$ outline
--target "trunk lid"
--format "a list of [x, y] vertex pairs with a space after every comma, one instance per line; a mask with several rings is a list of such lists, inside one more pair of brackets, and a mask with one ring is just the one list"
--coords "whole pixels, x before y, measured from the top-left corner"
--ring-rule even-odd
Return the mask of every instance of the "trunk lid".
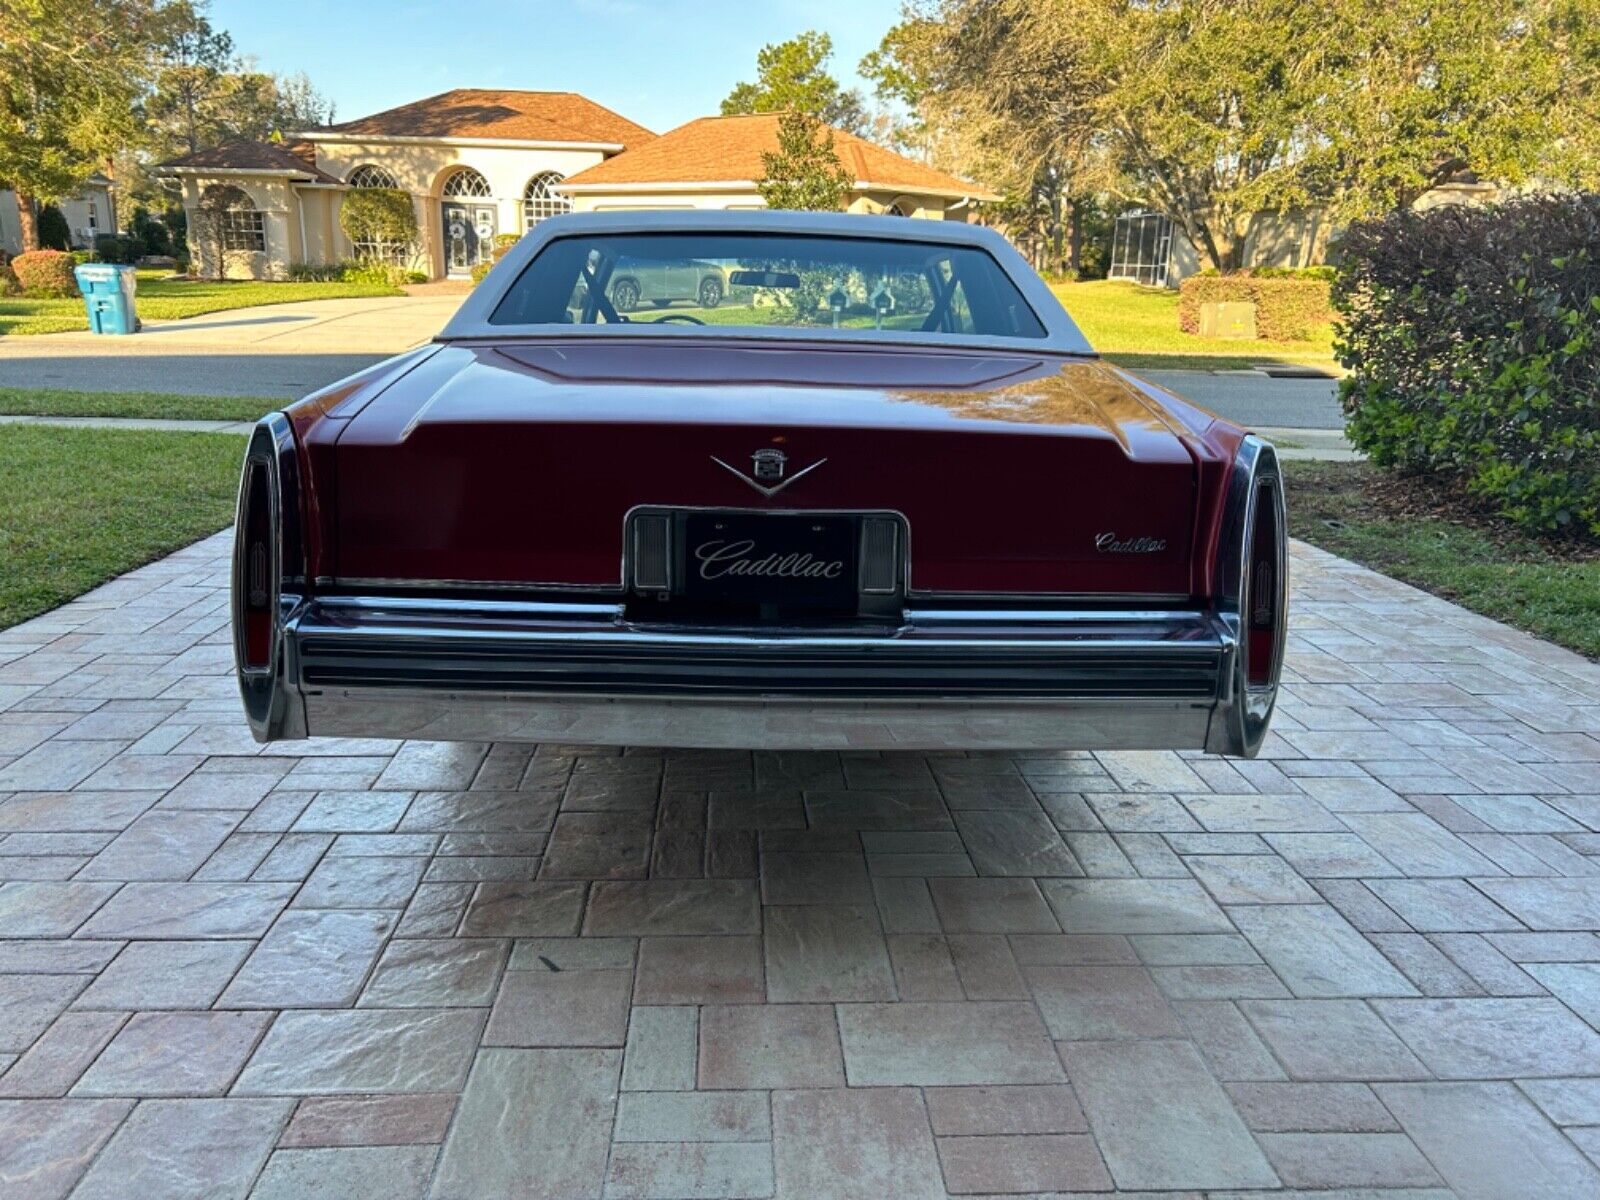
[[[335, 515], [337, 575], [343, 583], [451, 582], [609, 589], [620, 587], [625, 516], [637, 506], [773, 511], [898, 510], [910, 526], [910, 587], [917, 593], [1096, 595], [1135, 593], [1189, 594], [1196, 491], [1196, 464], [1185, 434], [1110, 368], [1093, 359], [908, 349], [756, 348], [674, 338], [447, 346], [382, 393], [349, 421], [338, 440]], [[754, 455], [763, 449], [784, 454], [786, 486], [770, 497], [757, 490], [783, 481], [759, 477]]]

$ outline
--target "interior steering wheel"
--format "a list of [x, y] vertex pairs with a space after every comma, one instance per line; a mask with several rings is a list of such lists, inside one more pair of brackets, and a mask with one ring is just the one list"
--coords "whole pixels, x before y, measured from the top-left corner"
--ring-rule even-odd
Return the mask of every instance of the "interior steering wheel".
[[699, 326], [704, 326], [706, 322], [687, 314], [677, 313], [675, 314], [668, 314], [657, 318], [649, 323], [687, 322]]

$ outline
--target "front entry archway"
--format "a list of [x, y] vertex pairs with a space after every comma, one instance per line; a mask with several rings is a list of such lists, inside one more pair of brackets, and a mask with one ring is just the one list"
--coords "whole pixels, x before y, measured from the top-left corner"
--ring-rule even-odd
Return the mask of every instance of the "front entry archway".
[[491, 261], [497, 222], [496, 208], [491, 204], [478, 204], [446, 201], [441, 205], [447, 272], [452, 275], [468, 275], [477, 264]]
[[475, 266], [491, 261], [497, 227], [497, 207], [492, 201], [488, 182], [481, 173], [468, 166], [456, 170], [443, 182], [441, 209], [446, 271], [452, 275], [469, 275]]

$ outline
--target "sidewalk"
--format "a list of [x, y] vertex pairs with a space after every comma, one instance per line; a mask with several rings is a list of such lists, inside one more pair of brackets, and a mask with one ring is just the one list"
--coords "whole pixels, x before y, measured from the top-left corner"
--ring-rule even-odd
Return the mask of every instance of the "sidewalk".
[[242, 421], [93, 417], [47, 416], [0, 414], [0, 425], [36, 425], [115, 429], [248, 434], [253, 428], [253, 422]]
[[139, 334], [121, 339], [80, 332], [0, 338], [0, 360], [58, 355], [64, 351], [98, 357], [115, 357], [143, 353], [168, 353], [180, 348], [196, 351], [271, 353], [355, 353], [385, 355], [403, 351], [434, 337], [455, 312], [464, 297], [460, 293], [422, 296], [366, 297], [310, 301], [230, 310], [177, 320], [146, 321]]

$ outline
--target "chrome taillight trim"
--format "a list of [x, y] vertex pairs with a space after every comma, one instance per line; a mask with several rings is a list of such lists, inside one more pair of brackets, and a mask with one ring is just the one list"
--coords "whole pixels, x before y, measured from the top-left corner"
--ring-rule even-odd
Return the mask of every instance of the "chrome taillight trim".
[[[246, 449], [237, 501], [230, 601], [235, 662], [243, 704], [255, 739], [263, 742], [289, 736], [303, 736], [304, 714], [298, 695], [287, 686], [285, 625], [305, 596], [305, 559], [302, 533], [300, 468], [292, 426], [283, 413], [272, 413], [258, 421]], [[272, 620], [266, 665], [253, 665], [247, 660], [245, 616], [252, 582], [248, 539], [251, 484], [265, 472], [269, 538], [264, 584]]]
[[[1287, 518], [1281, 475], [1274, 447], [1264, 440], [1251, 434], [1242, 439], [1230, 477], [1218, 549], [1214, 587], [1217, 615], [1235, 644], [1229, 680], [1224, 681], [1227, 689], [1212, 718], [1206, 749], [1214, 753], [1255, 756], [1264, 740], [1278, 695], [1287, 635], [1288, 583]], [[1264, 684], [1250, 683], [1248, 621], [1252, 606], [1251, 569], [1254, 535], [1263, 505], [1273, 505], [1276, 524], [1274, 585], [1276, 593], [1276, 621], [1273, 661]]]

